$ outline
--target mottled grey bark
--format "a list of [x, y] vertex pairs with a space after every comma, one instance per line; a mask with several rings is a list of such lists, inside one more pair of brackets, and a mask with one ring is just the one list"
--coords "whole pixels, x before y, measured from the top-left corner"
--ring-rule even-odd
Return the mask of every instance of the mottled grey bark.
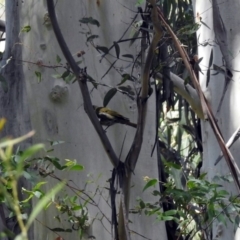
[[[7, 119], [6, 125], [2, 132], [0, 133], [0, 137], [7, 137], [5, 136], [18, 137], [26, 133], [31, 130], [31, 126], [28, 109], [28, 104], [26, 100], [26, 94], [25, 83], [23, 75], [23, 70], [21, 61], [22, 57], [22, 48], [20, 44], [19, 35], [20, 31], [19, 18], [19, 14], [21, 5], [18, 5], [18, 0], [14, 0], [10, 1], [6, 1], [6, 40], [6, 45], [5, 50], [1, 64], [1, 73], [5, 80], [5, 86], [2, 85], [0, 88], [0, 118], [3, 117]], [[19, 229], [14, 218], [10, 219], [6, 218], [5, 222], [8, 228], [12, 231], [16, 233], [20, 230]], [[23, 178], [19, 180], [19, 199], [22, 199], [21, 188], [23, 185], [26, 189], [29, 184]], [[31, 139], [21, 145], [22, 149], [29, 145], [31, 143]], [[0, 223], [0, 233], [3, 229], [5, 225]], [[5, 218], [9, 215], [5, 212]], [[32, 233], [28, 236], [32, 239]], [[4, 206], [0, 206], [2, 210], [3, 210]], [[0, 221], [4, 221], [3, 216]]]
[[6, 17], [7, 21], [6, 36], [6, 46], [5, 51], [3, 55], [2, 66], [7, 65], [0, 70], [5, 79], [7, 84], [7, 90], [0, 87], [0, 116], [7, 118], [7, 123], [2, 134], [7, 135], [14, 137], [20, 136], [20, 135], [25, 133], [31, 129], [30, 120], [28, 110], [28, 105], [26, 99], [26, 92], [21, 59], [22, 59], [22, 49], [19, 38], [20, 29], [19, 22], [19, 11], [18, 0], [13, 1], [6, 1]]

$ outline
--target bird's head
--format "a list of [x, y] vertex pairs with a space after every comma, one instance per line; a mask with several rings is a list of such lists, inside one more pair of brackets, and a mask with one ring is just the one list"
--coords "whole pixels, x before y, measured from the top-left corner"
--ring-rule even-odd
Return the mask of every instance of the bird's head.
[[93, 108], [96, 114], [98, 115], [101, 108], [101, 107], [94, 105], [93, 104]]

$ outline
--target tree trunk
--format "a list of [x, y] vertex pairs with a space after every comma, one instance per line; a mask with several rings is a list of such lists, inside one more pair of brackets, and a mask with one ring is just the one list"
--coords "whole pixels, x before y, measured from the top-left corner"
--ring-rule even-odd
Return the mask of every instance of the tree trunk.
[[[61, 64], [56, 61], [58, 55], [62, 59], [61, 63], [66, 63], [57, 43], [52, 28], [48, 21], [46, 1], [26, 0], [22, 3], [17, 1], [6, 1], [9, 7], [16, 9], [17, 13], [13, 14], [14, 17], [8, 18], [8, 32], [12, 31], [11, 26], [17, 28], [14, 32], [14, 40], [10, 41], [11, 37], [7, 37], [8, 45], [8, 57], [13, 54], [15, 61], [9, 62], [15, 66], [6, 65], [12, 73], [8, 93], [1, 93], [1, 105], [13, 103], [1, 113], [11, 121], [11, 127], [6, 128], [6, 133], [16, 136], [27, 132], [31, 127], [37, 131], [33, 141], [46, 143], [46, 149], [50, 148], [48, 140], [56, 141], [61, 140], [66, 143], [54, 147], [53, 155], [61, 159], [61, 164], [64, 164], [66, 158], [75, 159], [85, 167], [85, 171], [75, 174], [68, 172], [54, 172], [59, 178], [71, 180], [69, 184], [81, 189], [85, 188], [86, 180], [93, 182], [87, 184], [86, 191], [94, 200], [97, 206], [87, 205], [93, 223], [85, 234], [86, 239], [91, 235], [99, 239], [111, 239], [111, 213], [109, 193], [105, 188], [109, 188], [108, 180], [111, 176], [112, 166], [95, 131], [84, 110], [82, 97], [77, 83], [67, 84], [61, 79], [53, 78], [54, 73], [62, 74], [66, 69], [53, 67]], [[71, 52], [77, 60], [82, 60], [81, 67], [87, 66], [87, 73], [95, 80], [110, 86], [115, 86], [121, 82], [121, 74], [127, 73], [131, 71], [132, 65], [125, 61], [118, 61], [115, 66], [121, 73], [113, 69], [102, 79], [102, 78], [116, 58], [109, 56], [100, 63], [101, 56], [87, 40], [86, 36], [82, 32], [90, 29], [93, 35], [100, 36], [93, 41], [97, 45], [109, 47], [120, 38], [135, 14], [129, 9], [135, 9], [135, 1], [95, 1], [72, 1], [56, 1], [56, 12], [60, 27]], [[137, 166], [132, 177], [130, 204], [130, 209], [137, 205], [136, 196], [151, 201], [152, 196], [142, 193], [144, 176], [158, 177], [156, 155], [151, 158], [151, 152], [155, 138], [155, 102], [152, 96], [148, 102], [148, 107], [143, 146]], [[166, 233], [164, 223], [156, 222], [154, 218], [130, 214], [129, 219], [132, 223], [130, 227], [132, 239], [140, 239], [141, 235], [149, 239], [166, 239]], [[29, 239], [54, 239], [58, 236], [46, 228], [71, 228], [71, 224], [66, 224], [65, 218], [61, 216], [62, 224], [52, 218], [58, 214], [55, 209], [51, 208], [46, 211], [43, 211], [34, 223], [34, 237]], [[118, 156], [124, 161], [132, 142], [136, 129], [120, 124], [107, 128], [107, 134]], [[129, 118], [132, 122], [136, 122], [137, 116], [136, 102], [118, 92], [108, 106]], [[103, 106], [103, 99], [109, 88], [98, 86], [97, 91], [89, 82], [93, 104]], [[133, 45], [129, 48], [129, 42], [120, 44], [120, 54], [132, 54], [136, 56], [140, 43]], [[100, 26], [80, 24], [79, 20], [84, 17], [91, 17], [99, 21]], [[52, 188], [57, 182], [48, 177], [47, 190]], [[79, 239], [78, 234], [60, 234], [65, 238]], [[31, 26], [31, 32], [19, 32], [25, 26]], [[77, 55], [79, 51], [84, 51], [85, 55], [78, 59]], [[130, 39], [130, 30], [125, 37]], [[135, 71], [140, 73], [142, 71], [136, 67]], [[27, 92], [24, 93], [25, 83]], [[41, 72], [41, 81], [36, 75], [40, 76]], [[83, 204], [84, 200], [78, 199]], [[70, 190], [68, 194], [73, 194]]]
[[[26, 85], [24, 79], [23, 67], [21, 62], [22, 56], [22, 49], [19, 36], [20, 28], [19, 20], [20, 8], [17, 3], [19, 1], [6, 1], [5, 7], [6, 11], [6, 17], [7, 21], [6, 34], [7, 42], [6, 40], [5, 50], [1, 64], [1, 73], [4, 79], [0, 89], [0, 118], [4, 117], [7, 119], [7, 123], [0, 136], [17, 137], [27, 133], [31, 130], [31, 125], [26, 93]], [[1, 207], [5, 212], [7, 228], [18, 234], [19, 230], [16, 224], [16, 217], [8, 218], [8, 211], [2, 205]], [[29, 188], [30, 184], [24, 179], [22, 177], [19, 181], [19, 189], [23, 188]], [[21, 144], [21, 149], [25, 148], [31, 144], [31, 140], [28, 140]], [[21, 191], [18, 192], [19, 198], [21, 201], [23, 198]], [[32, 239], [33, 234], [31, 229], [29, 233], [29, 238]], [[2, 229], [3, 225], [1, 225], [0, 232]]]
[[[239, 1], [235, 1], [227, 1], [223, 2], [219, 1], [195, 1], [193, 2], [196, 19], [198, 21], [200, 15], [201, 19], [208, 27], [202, 25], [197, 34], [199, 41], [199, 45], [198, 50], [199, 54], [199, 58], [203, 57], [200, 66], [204, 74], [200, 74], [200, 80], [201, 86], [206, 95], [205, 95], [210, 103], [226, 143], [239, 126], [239, 86], [239, 62], [240, 58], [239, 53], [239, 29], [238, 27], [240, 22], [239, 13], [240, 8]], [[209, 123], [206, 121], [202, 123], [203, 149], [203, 172], [208, 172], [209, 179], [213, 179], [215, 175], [228, 175], [230, 172], [224, 158], [215, 166], [215, 162], [220, 153], [220, 149]], [[224, 87], [225, 78], [224, 74], [210, 75], [210, 81], [208, 86], [206, 86], [207, 76], [207, 67], [208, 69], [211, 50], [213, 50], [213, 64], [229, 69], [233, 75], [228, 87], [221, 107], [218, 114], [217, 111]], [[213, 239], [234, 239], [234, 224], [228, 223], [227, 227], [215, 220], [213, 224]], [[238, 142], [236, 142], [230, 150], [239, 166], [239, 151]], [[238, 195], [234, 183], [228, 184], [221, 182], [226, 190]], [[211, 74], [216, 73], [211, 65]], [[219, 8], [219, 14], [216, 13], [217, 8]], [[203, 43], [209, 43], [207, 46]], [[240, 239], [237, 236], [235, 239]]]

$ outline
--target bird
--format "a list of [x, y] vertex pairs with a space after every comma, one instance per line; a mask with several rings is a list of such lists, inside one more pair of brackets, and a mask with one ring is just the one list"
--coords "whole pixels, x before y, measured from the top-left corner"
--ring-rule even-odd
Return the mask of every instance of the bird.
[[100, 107], [93, 105], [93, 107], [100, 121], [101, 125], [110, 126], [116, 123], [124, 124], [135, 128], [137, 127], [137, 124], [130, 122], [130, 120], [117, 112], [110, 109], [106, 107]]

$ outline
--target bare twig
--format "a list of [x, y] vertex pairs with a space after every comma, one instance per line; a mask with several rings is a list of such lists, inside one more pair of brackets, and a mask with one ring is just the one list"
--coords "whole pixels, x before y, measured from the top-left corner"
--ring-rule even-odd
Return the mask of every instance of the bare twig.
[[[227, 147], [229, 148], [239, 139], [240, 135], [240, 125], [230, 138], [226, 144]], [[220, 160], [222, 159], [223, 155], [222, 151], [219, 156], [216, 160], [214, 164], [215, 165], [217, 165]]]

